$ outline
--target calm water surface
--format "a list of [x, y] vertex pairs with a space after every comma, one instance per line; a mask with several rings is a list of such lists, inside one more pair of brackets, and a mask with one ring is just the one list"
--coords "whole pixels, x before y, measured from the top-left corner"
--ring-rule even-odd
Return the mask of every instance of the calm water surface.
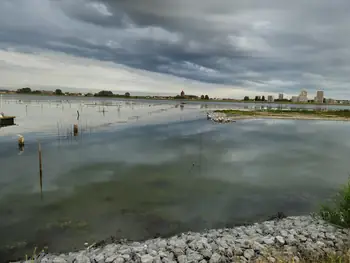
[[[348, 160], [350, 152], [350, 123], [332, 122], [277, 120], [247, 120], [225, 125], [215, 124], [206, 120], [205, 113], [208, 109], [228, 106], [221, 104], [210, 104], [189, 103], [182, 106], [175, 102], [98, 100], [94, 99], [78, 99], [62, 102], [49, 98], [38, 97], [18, 103], [18, 97], [7, 97], [2, 106], [5, 113], [18, 116], [16, 121], [18, 125], [0, 129], [0, 260], [22, 257], [36, 246], [40, 248], [47, 246], [52, 253], [82, 248], [84, 242], [92, 243], [112, 236], [137, 240], [160, 236], [165, 236], [189, 230], [198, 231], [208, 228], [228, 226], [265, 219], [280, 210], [289, 215], [301, 215], [314, 211], [337, 190], [340, 185], [346, 182], [350, 167]], [[40, 198], [37, 140], [41, 142], [43, 154], [43, 199]], [[17, 134], [24, 135], [26, 143], [23, 153], [18, 151], [17, 144]], [[71, 136], [72, 124], [79, 124], [80, 134], [76, 137]], [[77, 109], [81, 115], [77, 121]]]

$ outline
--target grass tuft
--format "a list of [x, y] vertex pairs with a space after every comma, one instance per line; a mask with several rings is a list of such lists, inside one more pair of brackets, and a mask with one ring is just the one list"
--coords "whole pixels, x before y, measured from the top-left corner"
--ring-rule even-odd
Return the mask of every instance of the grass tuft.
[[322, 219], [328, 222], [344, 228], [350, 228], [350, 176], [349, 179], [347, 183], [338, 193], [333, 199], [331, 204], [323, 205], [321, 207], [319, 214]]

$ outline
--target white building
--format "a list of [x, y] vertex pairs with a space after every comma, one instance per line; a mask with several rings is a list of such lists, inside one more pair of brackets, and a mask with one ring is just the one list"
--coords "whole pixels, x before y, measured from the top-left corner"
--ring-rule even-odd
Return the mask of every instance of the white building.
[[298, 102], [308, 102], [307, 92], [306, 90], [302, 90], [298, 98]]
[[280, 93], [278, 98], [279, 100], [283, 100], [284, 98], [284, 94], [282, 93]]
[[324, 95], [324, 91], [317, 91], [315, 99], [316, 104], [317, 103], [323, 103]]
[[271, 95], [269, 95], [267, 101], [270, 103], [274, 102], [274, 97]]
[[293, 101], [291, 102], [295, 102], [294, 103], [299, 101], [299, 97], [297, 96], [292, 96], [291, 100]]

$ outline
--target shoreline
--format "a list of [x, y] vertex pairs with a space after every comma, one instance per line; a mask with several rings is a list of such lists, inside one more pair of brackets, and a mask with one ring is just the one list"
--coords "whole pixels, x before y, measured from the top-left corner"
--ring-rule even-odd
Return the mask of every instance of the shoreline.
[[235, 122], [236, 120], [257, 119], [272, 119], [295, 120], [301, 120], [332, 121], [343, 121], [347, 122], [350, 121], [350, 117], [346, 117], [333, 115], [319, 114], [313, 113], [304, 114], [300, 113], [290, 113], [287, 111], [284, 113], [274, 113], [273, 111], [269, 112], [261, 111], [252, 111], [236, 110], [232, 110], [233, 113], [230, 113], [230, 110], [218, 110], [208, 114], [208, 118], [216, 122], [226, 123], [229, 122]]
[[93, 262], [100, 263], [104, 262], [109, 263], [139, 262], [146, 263], [177, 262], [181, 263], [190, 262], [212, 263], [227, 262], [254, 262], [263, 260], [259, 262], [276, 262], [281, 259], [299, 261], [306, 257], [321, 258], [327, 255], [336, 254], [341, 255], [350, 254], [350, 229], [344, 229], [338, 228], [322, 220], [307, 216], [296, 216], [272, 220], [240, 227], [207, 230], [202, 232], [188, 232], [167, 238], [160, 238], [152, 239], [141, 242], [132, 242], [122, 241], [101, 246], [91, 246], [83, 250], [58, 255], [40, 253], [35, 262], [53, 262], [60, 263], [69, 262], [84, 263]]
[[71, 94], [69, 95], [54, 95], [50, 94], [28, 93], [19, 93], [13, 92], [15, 93], [0, 93], [0, 95], [12, 95], [31, 96], [35, 96], [60, 97], [60, 98], [65, 97], [88, 98], [116, 99], [135, 100], [151, 100], [170, 101], [203, 102], [209, 102], [213, 103], [217, 102], [222, 103], [237, 103], [246, 104], [271, 105], [304, 105], [327, 106], [341, 106], [350, 107], [350, 103], [346, 104], [347, 103], [320, 103], [312, 102], [314, 103], [308, 102], [306, 103], [302, 102], [280, 101], [269, 102], [267, 101], [258, 101], [250, 100], [248, 101], [231, 99], [208, 99], [210, 100], [203, 99], [175, 98], [175, 97], [171, 99], [167, 98], [153, 97], [151, 95], [147, 96], [134, 96], [126, 97], [121, 95], [119, 96], [88, 96], [82, 95], [80, 96]]
[[343, 121], [347, 122], [350, 121], [350, 119], [348, 118], [328, 118], [324, 117], [324, 118], [317, 117], [297, 116], [262, 116], [259, 115], [255, 116], [237, 116], [233, 117], [231, 116], [227, 116], [225, 117], [231, 120], [237, 120], [256, 119], [274, 119], [293, 120], [310, 120], [329, 121]]

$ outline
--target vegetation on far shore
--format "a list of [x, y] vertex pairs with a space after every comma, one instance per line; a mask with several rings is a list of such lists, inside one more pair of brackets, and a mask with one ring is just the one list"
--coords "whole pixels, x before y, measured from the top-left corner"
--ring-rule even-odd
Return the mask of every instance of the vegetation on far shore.
[[229, 115], [250, 116], [284, 116], [288, 117], [304, 115], [312, 117], [321, 117], [328, 118], [337, 117], [346, 118], [350, 118], [350, 109], [338, 110], [330, 110], [308, 109], [292, 109], [288, 110], [276, 109], [252, 110], [236, 110], [230, 109], [228, 110], [216, 110], [213, 112], [220, 113], [224, 113], [229, 116]]

